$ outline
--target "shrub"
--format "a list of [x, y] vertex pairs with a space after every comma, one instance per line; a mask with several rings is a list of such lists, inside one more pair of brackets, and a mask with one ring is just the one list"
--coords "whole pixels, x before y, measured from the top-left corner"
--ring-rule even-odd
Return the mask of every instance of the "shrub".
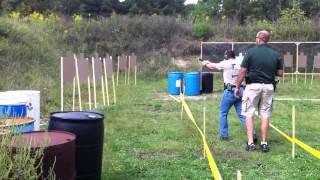
[[[44, 148], [35, 149], [31, 149], [30, 145], [22, 146], [18, 149], [13, 149], [12, 144], [15, 140], [15, 135], [8, 133], [0, 136], [0, 169], [1, 179], [39, 179], [43, 176], [41, 166], [42, 168], [42, 159]], [[52, 167], [48, 173], [49, 173], [46, 179], [51, 180], [55, 179], [55, 175]], [[26, 144], [30, 144], [27, 141]]]
[[201, 40], [205, 40], [209, 38], [212, 34], [209, 24], [204, 22], [199, 23], [193, 24], [192, 29], [192, 35], [196, 38]]

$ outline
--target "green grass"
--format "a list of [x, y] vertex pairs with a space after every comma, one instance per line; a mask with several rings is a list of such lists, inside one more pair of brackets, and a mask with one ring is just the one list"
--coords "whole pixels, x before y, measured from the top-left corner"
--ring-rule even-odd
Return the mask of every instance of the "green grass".
[[[104, 154], [103, 165], [103, 179], [211, 179], [211, 172], [206, 159], [201, 159], [203, 149], [200, 135], [186, 115], [181, 121], [180, 116], [181, 105], [170, 99], [168, 101], [166, 79], [160, 80], [139, 80], [137, 86], [120, 85], [118, 89], [118, 104], [106, 109]], [[299, 147], [296, 148], [296, 160], [291, 159], [291, 143], [275, 131], [270, 128], [269, 137], [269, 142], [271, 149], [270, 153], [264, 154], [259, 151], [249, 153], [244, 150], [244, 144], [246, 140], [246, 135], [237, 118], [234, 109], [231, 110], [229, 118], [229, 129], [230, 141], [219, 141], [219, 106], [220, 96], [216, 97], [211, 97], [206, 100], [187, 100], [192, 112], [202, 129], [202, 109], [205, 105], [207, 109], [207, 140], [223, 179], [236, 179], [236, 171], [240, 170], [244, 179], [320, 179], [319, 173], [320, 161]], [[287, 134], [291, 134], [291, 111], [292, 105], [296, 106], [297, 113], [296, 122], [296, 137], [305, 143], [318, 150], [320, 149], [320, 135], [319, 110], [320, 102], [298, 102], [276, 101], [274, 105], [274, 111], [271, 122]], [[315, 98], [319, 98], [318, 92], [320, 84], [318, 79], [314, 87], [310, 89], [301, 79], [298, 85], [289, 83], [279, 85], [277, 97]], [[214, 84], [214, 93], [220, 95], [222, 89], [220, 78]], [[260, 135], [259, 119], [255, 119], [256, 129]]]

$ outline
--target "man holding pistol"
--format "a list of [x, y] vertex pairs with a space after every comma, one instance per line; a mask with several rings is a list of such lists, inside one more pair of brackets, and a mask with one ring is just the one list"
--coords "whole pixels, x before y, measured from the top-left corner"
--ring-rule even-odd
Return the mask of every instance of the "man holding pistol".
[[[228, 116], [230, 108], [234, 106], [239, 119], [243, 127], [246, 128], [245, 117], [241, 113], [241, 94], [236, 98], [234, 91], [236, 87], [236, 82], [240, 67], [241, 62], [235, 58], [235, 53], [231, 50], [226, 50], [224, 56], [225, 60], [218, 63], [213, 63], [209, 61], [202, 61], [202, 65], [212, 70], [216, 70], [223, 71], [224, 88], [224, 92], [220, 104], [220, 140], [229, 140], [228, 125]], [[254, 141], [256, 141], [256, 136], [254, 131], [253, 133]], [[243, 86], [239, 86], [241, 93], [243, 90]]]

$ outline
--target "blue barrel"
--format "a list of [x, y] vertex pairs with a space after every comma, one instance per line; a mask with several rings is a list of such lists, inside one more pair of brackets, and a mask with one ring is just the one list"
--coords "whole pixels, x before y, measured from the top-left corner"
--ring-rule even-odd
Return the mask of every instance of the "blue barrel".
[[182, 82], [183, 74], [182, 72], [168, 72], [168, 94], [173, 95], [179, 95], [181, 90], [181, 86]]
[[0, 105], [1, 112], [0, 112], [2, 117], [26, 117], [27, 111], [27, 106], [24, 104], [20, 104], [22, 105]]
[[27, 106], [29, 99], [27, 96], [23, 95], [19, 95], [9, 92], [1, 92], [0, 95], [0, 117], [13, 117], [22, 118], [27, 116]]
[[185, 95], [188, 96], [196, 96], [200, 94], [200, 73], [198, 72], [188, 72], [190, 73], [185, 73], [184, 75], [185, 91]]
[[2, 119], [0, 120], [4, 122], [0, 125], [0, 129], [7, 129], [9, 133], [9, 131], [10, 131], [15, 134], [18, 134], [33, 131], [34, 129], [34, 122], [35, 120], [31, 118], [18, 118], [14, 117], [16, 118], [10, 118]]

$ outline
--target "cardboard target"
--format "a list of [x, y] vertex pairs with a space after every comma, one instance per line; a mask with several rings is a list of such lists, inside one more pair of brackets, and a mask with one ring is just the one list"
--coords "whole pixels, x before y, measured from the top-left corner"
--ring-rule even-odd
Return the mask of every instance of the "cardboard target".
[[79, 76], [79, 81], [84, 82], [86, 82], [88, 80], [89, 72], [89, 61], [85, 58], [83, 53], [81, 53], [78, 59]]
[[127, 56], [123, 55], [121, 55], [119, 59], [119, 70], [121, 70], [126, 71], [128, 67], [128, 60]]
[[111, 79], [113, 74], [113, 63], [112, 56], [111, 56], [108, 54], [106, 54], [106, 67], [107, 75], [108, 79]]
[[63, 80], [66, 81], [72, 82], [74, 80], [75, 74], [75, 61], [73, 57], [73, 54], [71, 52], [67, 52], [66, 56], [64, 57], [63, 58]]
[[103, 65], [98, 53], [95, 53], [94, 61], [95, 77], [96, 80], [100, 80], [103, 73], [103, 68], [102, 70]]
[[299, 69], [300, 68], [306, 68], [307, 66], [307, 56], [304, 55], [304, 52], [300, 52], [298, 64]]
[[284, 56], [284, 67], [292, 67], [293, 65], [293, 54], [292, 56], [290, 52], [287, 52]]
[[137, 56], [133, 53], [130, 58], [130, 69], [133, 70], [134, 70], [137, 65]]

